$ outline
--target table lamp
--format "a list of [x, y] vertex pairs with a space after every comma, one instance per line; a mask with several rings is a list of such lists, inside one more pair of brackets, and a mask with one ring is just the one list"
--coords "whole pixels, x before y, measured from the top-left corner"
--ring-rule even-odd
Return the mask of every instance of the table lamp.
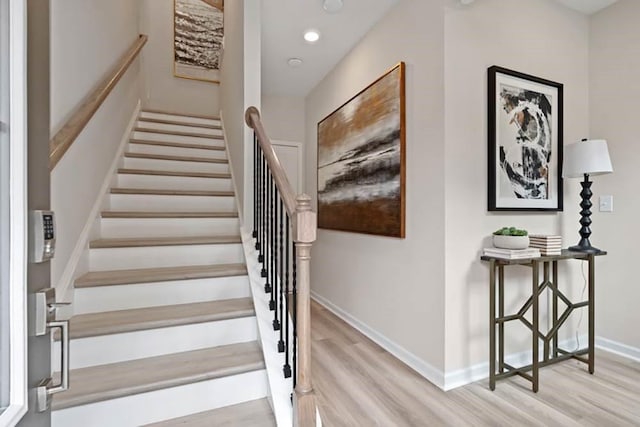
[[590, 218], [592, 204], [590, 200], [592, 196], [590, 176], [602, 175], [613, 172], [612, 166], [607, 146], [606, 140], [590, 140], [584, 139], [580, 142], [570, 144], [564, 147], [563, 172], [563, 177], [570, 178], [583, 177], [581, 194], [582, 200], [580, 204], [581, 208], [580, 233], [581, 239], [576, 246], [569, 247], [569, 250], [578, 252], [589, 253], [600, 253], [600, 249], [591, 246], [589, 239], [591, 232], [590, 226], [592, 222]]

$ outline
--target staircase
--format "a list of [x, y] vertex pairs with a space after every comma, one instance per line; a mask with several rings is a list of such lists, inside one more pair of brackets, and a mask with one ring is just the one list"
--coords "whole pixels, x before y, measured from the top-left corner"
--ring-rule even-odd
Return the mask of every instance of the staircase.
[[[275, 426], [275, 421], [268, 399], [268, 383], [239, 230], [239, 221], [220, 122], [216, 119], [150, 111], [142, 111], [110, 190], [100, 220], [100, 238], [90, 242], [88, 252], [90, 271], [76, 280], [70, 331], [71, 370], [69, 391], [55, 395], [52, 404], [52, 425], [56, 427], [173, 426], [177, 425], [198, 426]], [[61, 362], [53, 357], [52, 366], [59, 367]]]

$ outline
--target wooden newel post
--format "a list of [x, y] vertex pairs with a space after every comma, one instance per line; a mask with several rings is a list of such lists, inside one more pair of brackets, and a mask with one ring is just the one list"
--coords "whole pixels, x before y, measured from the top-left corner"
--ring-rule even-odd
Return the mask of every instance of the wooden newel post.
[[294, 405], [294, 426], [307, 427], [316, 425], [316, 408], [311, 379], [311, 339], [310, 316], [310, 271], [311, 249], [312, 244], [316, 239], [317, 220], [316, 213], [311, 210], [310, 196], [303, 194], [296, 198], [296, 212], [294, 224], [294, 239], [296, 246], [296, 257], [298, 273], [297, 316], [298, 358], [297, 383], [295, 390]]

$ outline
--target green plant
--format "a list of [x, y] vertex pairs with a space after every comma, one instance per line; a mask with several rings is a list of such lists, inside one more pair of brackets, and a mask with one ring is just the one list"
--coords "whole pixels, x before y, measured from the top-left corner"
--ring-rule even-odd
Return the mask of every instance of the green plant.
[[522, 229], [518, 229], [514, 227], [504, 227], [494, 232], [493, 235], [517, 236], [527, 236], [528, 234], [527, 230]]

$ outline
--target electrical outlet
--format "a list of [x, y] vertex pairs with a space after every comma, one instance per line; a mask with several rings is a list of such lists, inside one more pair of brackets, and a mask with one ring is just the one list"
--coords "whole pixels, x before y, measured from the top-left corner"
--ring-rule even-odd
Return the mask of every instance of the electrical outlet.
[[602, 212], [613, 212], [613, 196], [611, 195], [604, 195], [599, 197], [599, 211]]

